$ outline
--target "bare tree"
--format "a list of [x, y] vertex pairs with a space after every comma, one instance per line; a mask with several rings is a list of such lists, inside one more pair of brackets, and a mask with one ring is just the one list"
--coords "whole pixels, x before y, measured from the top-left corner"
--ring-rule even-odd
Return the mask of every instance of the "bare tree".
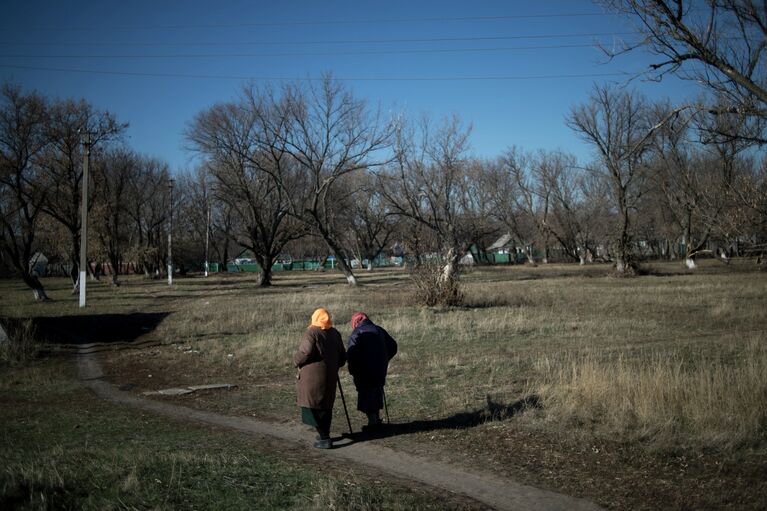
[[174, 259], [179, 265], [179, 271], [184, 272], [191, 268], [198, 269], [204, 267], [205, 261], [218, 263], [218, 271], [226, 271], [226, 266], [230, 253], [238, 245], [236, 229], [240, 227], [239, 216], [232, 207], [228, 196], [218, 189], [208, 164], [203, 163], [191, 171], [177, 173], [175, 189], [177, 218], [174, 212], [174, 232], [173, 245]]
[[272, 103], [273, 97], [250, 88], [240, 101], [217, 105], [197, 115], [186, 135], [194, 149], [207, 158], [207, 168], [212, 178], [216, 196], [231, 207], [241, 228], [234, 233], [237, 243], [251, 250], [260, 264], [259, 286], [271, 286], [273, 264], [287, 243], [306, 234], [306, 224], [289, 215], [296, 203], [291, 201], [291, 195], [300, 195], [303, 186], [300, 182], [299, 166], [291, 155], [287, 152], [281, 139], [275, 135], [275, 130], [286, 119]]
[[279, 143], [280, 148], [298, 166], [305, 192], [301, 194], [284, 186], [292, 201], [291, 213], [325, 241], [350, 285], [356, 285], [356, 278], [348, 262], [349, 257], [342, 241], [342, 232], [347, 226], [332, 202], [349, 190], [338, 190], [339, 180], [347, 174], [366, 171], [385, 165], [388, 161], [386, 154], [391, 145], [393, 124], [382, 120], [380, 111], [373, 111], [341, 84], [326, 75], [319, 83], [294, 83], [285, 85], [280, 103], [274, 102], [281, 114], [274, 117], [278, 123], [271, 126], [271, 133]]
[[[736, 115], [745, 120], [740, 125], [730, 124], [728, 128], [739, 127], [737, 131], [721, 131], [723, 135], [762, 144], [767, 143], [767, 66], [765, 60], [767, 53], [767, 6], [757, 0], [604, 0], [600, 3], [637, 21], [644, 38], [637, 44], [626, 45], [622, 51], [629, 51], [639, 47], [646, 48], [660, 59], [651, 66], [651, 72], [659, 79], [669, 73], [701, 83], [716, 99], [708, 109], [714, 115]], [[611, 55], [622, 52], [609, 51]]]
[[610, 195], [610, 185], [597, 172], [585, 167], [577, 180], [578, 194], [580, 198], [580, 204], [577, 208], [577, 236], [579, 251], [579, 260], [583, 263], [589, 260], [599, 259], [605, 260], [610, 258], [604, 251], [608, 247], [612, 226], [617, 223], [615, 212], [611, 206]]
[[594, 148], [598, 166], [594, 168], [610, 185], [612, 204], [618, 214], [619, 219], [615, 235], [616, 269], [619, 274], [630, 272], [633, 266], [632, 255], [632, 220], [638, 204], [647, 184], [647, 173], [644, 161], [656, 126], [651, 126], [647, 104], [643, 98], [632, 93], [612, 89], [607, 86], [595, 86], [588, 103], [573, 108], [566, 121], [568, 126]]
[[164, 242], [167, 234], [165, 227], [168, 219], [169, 207], [169, 199], [168, 186], [170, 174], [167, 164], [151, 157], [141, 156], [137, 160], [136, 173], [133, 179], [129, 181], [126, 192], [128, 201], [127, 214], [132, 224], [131, 235], [127, 256], [138, 264], [146, 277], [152, 277], [165, 267], [167, 256], [167, 247]]
[[588, 180], [589, 176], [587, 169], [577, 166], [573, 155], [559, 151], [541, 153], [540, 176], [548, 182], [547, 187], [550, 191], [550, 208], [549, 219], [546, 227], [559, 244], [565, 256], [583, 264], [593, 259], [598, 245], [601, 240], [598, 234], [600, 224], [604, 224], [609, 217], [606, 210], [604, 195], [599, 196], [600, 188], [590, 188]]
[[[719, 217], [728, 203], [728, 190], [731, 186], [732, 174], [725, 163], [731, 155], [722, 154], [723, 158], [712, 158], [703, 152], [703, 147], [695, 144], [689, 138], [692, 132], [690, 123], [694, 117], [675, 116], [661, 127], [654, 138], [654, 149], [651, 162], [654, 172], [654, 181], [664, 200], [660, 204], [668, 213], [668, 217], [676, 227], [685, 250], [685, 262], [688, 268], [692, 269], [696, 267], [695, 259], [698, 254], [707, 250], [708, 243]], [[666, 117], [671, 108], [667, 103], [657, 105], [655, 113], [656, 118]], [[735, 141], [731, 139], [727, 145], [731, 147]]]
[[[45, 172], [47, 185], [50, 190], [43, 205], [44, 212], [61, 223], [69, 234], [69, 246], [67, 253], [71, 269], [70, 274], [73, 285], [73, 293], [77, 291], [79, 274], [79, 252], [80, 248], [83, 159], [82, 141], [85, 133], [90, 134], [91, 153], [94, 161], [97, 157], [97, 149], [100, 144], [120, 136], [127, 129], [127, 124], [121, 124], [108, 112], [100, 112], [83, 100], [62, 100], [54, 102], [50, 107], [46, 131], [49, 142], [44, 150], [37, 158]], [[89, 201], [89, 209], [93, 207], [94, 201]]]
[[41, 170], [35, 163], [36, 158], [48, 143], [45, 133], [47, 118], [47, 107], [45, 99], [35, 92], [24, 94], [18, 86], [5, 83], [0, 93], [0, 166], [0, 248], [4, 258], [32, 291], [36, 300], [48, 300], [45, 291], [32, 266], [32, 256], [37, 248], [37, 231], [46, 191], [41, 175]]
[[231, 254], [235, 247], [235, 234], [234, 236], [236, 215], [234, 209], [221, 197], [217, 195], [215, 189], [211, 189], [210, 203], [211, 213], [211, 219], [210, 248], [219, 264], [220, 271], [227, 271], [227, 264]]
[[521, 206], [519, 197], [521, 193], [518, 182], [510, 168], [521, 164], [520, 160], [523, 156], [522, 152], [513, 147], [508, 150], [503, 156], [488, 164], [487, 178], [491, 185], [490, 201], [492, 205], [491, 215], [514, 239], [517, 244], [521, 247], [530, 263], [535, 264], [534, 254], [533, 250], [536, 238], [536, 228], [529, 215], [527, 215]]
[[[705, 146], [707, 153], [705, 161], [707, 171], [704, 175], [704, 198], [711, 214], [706, 217], [714, 238], [726, 245], [734, 243], [739, 239], [755, 239], [753, 228], [765, 220], [764, 197], [758, 193], [759, 175], [758, 171], [760, 163], [757, 154], [747, 150], [747, 144], [741, 140], [728, 138]], [[764, 157], [760, 164], [764, 166]]]
[[[738, 204], [744, 205], [744, 212], [732, 222], [733, 227], [732, 231], [738, 235], [752, 238], [754, 243], [759, 244], [762, 248], [761, 253], [767, 253], [767, 158], [760, 161], [751, 160], [741, 171], [736, 173], [730, 191], [735, 197]], [[767, 263], [767, 258], [761, 257], [762, 264]]]
[[427, 254], [438, 252], [441, 248], [435, 232], [428, 228], [422, 223], [408, 216], [403, 216], [398, 219], [399, 227], [397, 243], [403, 254], [403, 259], [406, 267], [415, 270], [419, 268], [424, 261]]
[[131, 195], [127, 194], [131, 181], [137, 177], [137, 169], [140, 164], [137, 155], [131, 151], [124, 148], [116, 148], [106, 152], [94, 162], [95, 197], [92, 218], [95, 233], [103, 252], [110, 264], [110, 284], [119, 285], [118, 277], [122, 269], [125, 253], [127, 249], [131, 234], [131, 225], [128, 221], [129, 201]]
[[464, 127], [459, 119], [455, 116], [445, 120], [435, 128], [427, 117], [422, 120], [417, 130], [402, 122], [397, 133], [397, 158], [382, 175], [381, 189], [395, 214], [412, 219], [431, 231], [437, 239], [444, 263], [442, 280], [449, 281], [455, 279], [458, 273], [458, 262], [468, 250], [473, 241], [485, 231], [496, 232], [487, 223], [491, 206], [490, 201], [481, 199], [478, 194], [477, 175], [471, 171], [472, 163], [468, 158], [470, 128]]
[[374, 175], [367, 173], [359, 173], [350, 177], [345, 187], [352, 191], [346, 213], [350, 227], [347, 244], [360, 262], [367, 261], [367, 269], [372, 272], [373, 262], [385, 249], [393, 239], [398, 227], [397, 217], [390, 212]]
[[[525, 245], [529, 262], [534, 262], [532, 248], [535, 243], [539, 242], [543, 250], [543, 262], [547, 264], [552, 240], [556, 240], [570, 257], [577, 258], [574, 238], [568, 238], [565, 233], [565, 225], [573, 229], [575, 218], [569, 214], [574, 212], [575, 200], [573, 196], [575, 185], [570, 177], [575, 164], [575, 157], [559, 151], [547, 151], [541, 150], [536, 153], [524, 153], [513, 147], [501, 159], [504, 169], [512, 183], [500, 187], [501, 190], [512, 188], [514, 193], [506, 199], [514, 202], [515, 215], [503, 215], [504, 223], [519, 233], [519, 226], [529, 226], [533, 232], [528, 234], [530, 242]], [[504, 205], [499, 203], [500, 211], [504, 211]], [[510, 216], [514, 221], [507, 221]]]

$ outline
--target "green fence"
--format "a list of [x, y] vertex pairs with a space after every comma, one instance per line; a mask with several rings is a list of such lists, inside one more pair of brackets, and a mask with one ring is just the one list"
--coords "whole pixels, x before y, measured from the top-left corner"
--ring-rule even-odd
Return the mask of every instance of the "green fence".
[[[272, 267], [272, 272], [279, 272], [289, 270], [317, 270], [320, 266], [320, 260], [313, 260], [299, 261], [301, 260], [288, 263], [274, 263]], [[228, 272], [260, 272], [260, 266], [255, 263], [248, 263], [242, 264], [228, 263], [226, 266]], [[219, 263], [210, 263], [209, 267], [209, 271], [213, 273], [221, 271]], [[336, 268], [336, 264], [335, 260], [327, 260], [324, 266], [325, 269], [332, 269]]]

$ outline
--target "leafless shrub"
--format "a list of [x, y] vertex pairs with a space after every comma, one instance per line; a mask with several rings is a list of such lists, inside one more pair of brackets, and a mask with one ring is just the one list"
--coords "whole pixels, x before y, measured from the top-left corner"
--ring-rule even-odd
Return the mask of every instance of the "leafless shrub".
[[415, 299], [418, 304], [429, 306], [457, 306], [463, 304], [464, 296], [457, 275], [453, 274], [447, 277], [440, 262], [436, 260], [422, 263], [416, 267], [412, 267], [410, 275], [415, 287]]
[[34, 358], [37, 354], [38, 348], [38, 344], [36, 340], [36, 329], [31, 319], [23, 319], [14, 321], [4, 321], [4, 327], [8, 335], [8, 339], [4, 342], [0, 342], [0, 362], [14, 365], [25, 364]]

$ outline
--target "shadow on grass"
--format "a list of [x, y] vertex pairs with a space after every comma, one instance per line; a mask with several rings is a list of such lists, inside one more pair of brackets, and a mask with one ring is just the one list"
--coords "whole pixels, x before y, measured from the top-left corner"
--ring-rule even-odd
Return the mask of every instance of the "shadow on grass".
[[78, 502], [87, 497], [87, 493], [83, 491], [72, 491], [67, 488], [49, 483], [42, 483], [38, 481], [20, 480], [6, 485], [4, 492], [0, 497], [0, 509], [76, 509]]
[[33, 323], [38, 339], [52, 346], [63, 345], [77, 345], [94, 344], [109, 345], [131, 343], [154, 330], [170, 313], [165, 311], [155, 313], [137, 313], [63, 316], [53, 317], [38, 317], [30, 318]]
[[511, 404], [505, 404], [493, 401], [488, 395], [487, 400], [487, 406], [473, 411], [458, 413], [441, 419], [419, 420], [403, 423], [382, 424], [378, 429], [370, 432], [356, 432], [350, 435], [343, 435], [355, 442], [361, 442], [369, 440], [440, 430], [457, 430], [472, 428], [488, 422], [502, 420], [523, 412], [528, 409], [540, 408], [540, 398], [536, 395], [530, 395]]

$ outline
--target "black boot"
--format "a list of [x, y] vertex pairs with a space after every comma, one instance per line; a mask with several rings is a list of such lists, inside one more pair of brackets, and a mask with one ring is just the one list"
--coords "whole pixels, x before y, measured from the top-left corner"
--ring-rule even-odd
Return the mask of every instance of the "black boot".
[[378, 411], [371, 413], [367, 413], [368, 420], [368, 424], [362, 427], [362, 431], [370, 433], [375, 432], [381, 430], [382, 422]]
[[329, 449], [333, 447], [332, 441], [330, 438], [329, 431], [317, 428], [318, 434], [314, 443], [314, 448], [325, 449]]

